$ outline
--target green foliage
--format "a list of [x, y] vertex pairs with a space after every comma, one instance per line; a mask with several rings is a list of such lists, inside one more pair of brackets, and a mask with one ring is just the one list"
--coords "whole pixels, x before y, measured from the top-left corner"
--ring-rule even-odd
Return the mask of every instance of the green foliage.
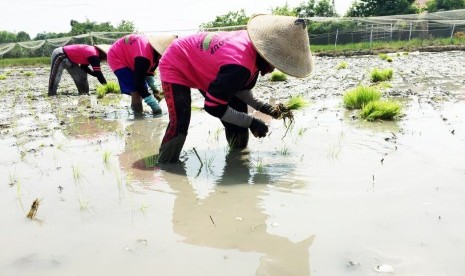
[[370, 75], [371, 75], [371, 81], [374, 82], [380, 82], [384, 81], [391, 80], [393, 76], [393, 69], [390, 68], [381, 70], [377, 68], [373, 69]]
[[344, 61], [341, 61], [336, 67], [336, 69], [346, 69], [348, 67], [348, 63]]
[[49, 65], [50, 63], [50, 57], [37, 57], [35, 58], [14, 58], [0, 59], [0, 67], [5, 67], [22, 66], [26, 66], [45, 65]]
[[351, 109], [360, 109], [368, 103], [372, 101], [378, 101], [381, 97], [381, 92], [377, 88], [369, 86], [365, 86], [361, 85], [349, 91], [343, 95], [343, 101], [346, 108]]
[[345, 31], [346, 30], [350, 31], [356, 28], [358, 23], [354, 21], [342, 20], [335, 20], [333, 21], [310, 21], [307, 28], [310, 35], [322, 34], [333, 33], [337, 30], [341, 33]]
[[427, 11], [431, 13], [431, 12], [444, 11], [450, 10], [461, 9], [465, 8], [465, 1], [463, 0], [430, 0], [426, 3], [427, 7]]
[[393, 120], [398, 117], [401, 113], [401, 106], [398, 102], [390, 101], [373, 101], [366, 104], [362, 109], [360, 113], [361, 117], [369, 121], [380, 120]]
[[275, 15], [295, 16], [297, 16], [297, 11], [289, 6], [287, 2], [286, 3], [284, 6], [272, 8], [272, 14]]
[[360, 0], [352, 2], [352, 5], [347, 12], [345, 16], [352, 17], [359, 17], [380, 16], [395, 15], [406, 14], [410, 14], [417, 13], [418, 9], [415, 5], [415, 0], [392, 0], [388, 1], [384, 0]]
[[286, 107], [290, 110], [296, 110], [304, 108], [308, 106], [309, 104], [309, 102], [301, 95], [297, 95], [299, 96], [294, 96], [289, 99], [285, 104]]
[[249, 19], [249, 18], [245, 13], [244, 9], [242, 9], [238, 11], [233, 11], [229, 12], [225, 15], [221, 15], [216, 17], [215, 20], [206, 23], [202, 23], [200, 26], [201, 29], [210, 28], [220, 27], [235, 26], [246, 25]]
[[118, 83], [114, 81], [108, 81], [107, 83], [103, 85], [99, 85], [96, 87], [97, 97], [98, 98], [103, 98], [106, 94], [111, 93], [118, 93], [120, 92], [120, 88]]
[[270, 80], [273, 81], [286, 81], [287, 79], [287, 75], [284, 73], [276, 69], [277, 70], [275, 70], [271, 73]]
[[305, 2], [301, 3], [298, 7], [295, 8], [296, 13], [301, 17], [316, 17], [314, 16], [323, 17], [333, 17], [338, 16], [331, 1], [329, 0], [321, 0], [317, 2], [314, 0], [308, 0], [305, 4]]

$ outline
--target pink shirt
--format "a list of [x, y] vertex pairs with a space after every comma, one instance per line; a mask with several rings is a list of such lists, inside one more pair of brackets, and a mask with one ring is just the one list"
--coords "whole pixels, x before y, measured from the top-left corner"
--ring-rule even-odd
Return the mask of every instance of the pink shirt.
[[148, 68], [153, 68], [154, 64], [154, 50], [150, 44], [146, 36], [137, 34], [130, 34], [132, 35], [127, 35], [119, 39], [111, 46], [109, 51], [107, 55], [107, 62], [113, 71], [115, 71], [122, 68], [127, 67], [134, 71], [134, 65], [136, 57], [143, 57], [147, 58], [150, 62], [150, 67]]
[[250, 82], [258, 71], [256, 64], [257, 53], [252, 44], [248, 36], [247, 31], [234, 31], [230, 32], [220, 32], [212, 33], [204, 32], [188, 36], [174, 40], [165, 52], [160, 61], [159, 67], [161, 81], [184, 85], [193, 88], [199, 89], [207, 92], [211, 82], [215, 80], [221, 66], [226, 65], [240, 65], [247, 68], [251, 72]]
[[89, 65], [89, 61], [88, 58], [92, 56], [99, 56], [99, 53], [97, 49], [93, 46], [81, 44], [76, 44], [72, 45], [68, 45], [63, 47], [63, 50], [68, 58], [74, 63], [81, 65]]

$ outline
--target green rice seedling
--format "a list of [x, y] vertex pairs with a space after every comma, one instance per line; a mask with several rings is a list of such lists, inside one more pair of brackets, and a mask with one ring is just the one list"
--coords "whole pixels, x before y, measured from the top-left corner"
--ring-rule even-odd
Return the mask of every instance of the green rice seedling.
[[263, 160], [262, 158], [258, 158], [256, 161], [255, 168], [257, 173], [264, 173], [265, 169], [264, 168]]
[[361, 113], [361, 117], [369, 121], [382, 120], [393, 120], [398, 117], [401, 113], [401, 106], [398, 102], [392, 101], [374, 101], [367, 104], [362, 108]]
[[344, 69], [348, 68], [348, 63], [345, 61], [341, 61], [336, 67], [336, 69]]
[[5, 80], [7, 77], [7, 75], [2, 75], [4, 74], [0, 75], [0, 80]]
[[374, 87], [361, 85], [352, 90], [349, 91], [343, 95], [343, 102], [346, 108], [351, 109], [360, 109], [369, 102], [379, 100], [381, 97], [381, 92]]
[[103, 153], [103, 159], [104, 165], [108, 168], [109, 166], [111, 154], [111, 152], [107, 150], [106, 149]]
[[199, 111], [203, 110], [203, 107], [195, 106], [191, 106], [191, 110], [194, 111]]
[[385, 60], [388, 62], [393, 62], [393, 59], [390, 57], [389, 57]]
[[298, 95], [290, 98], [284, 106], [290, 110], [297, 110], [302, 109], [308, 106], [309, 104], [309, 103], [302, 95]]
[[298, 132], [298, 136], [303, 136], [303, 134], [309, 129], [305, 128], [299, 128]]
[[371, 81], [374, 82], [380, 82], [384, 81], [391, 80], [393, 76], [393, 69], [390, 68], [381, 70], [377, 68], [375, 68], [371, 73]]
[[286, 81], [287, 79], [287, 75], [284, 73], [278, 70], [275, 70], [271, 73], [270, 80], [274, 82], [281, 81]]
[[382, 60], [386, 60], [388, 57], [388, 55], [384, 53], [380, 53], [382, 54], [379, 54], [379, 56]]
[[157, 155], [154, 155], [146, 157], [143, 159], [145, 167], [148, 168], [152, 168], [156, 167], [157, 163], [158, 156]]
[[290, 150], [288, 146], [284, 145], [280, 150], [280, 155], [284, 156], [288, 156], [290, 154]]
[[35, 76], [35, 73], [30, 71], [27, 71], [22, 74], [25, 74], [23, 75], [27, 77], [31, 77]]
[[404, 52], [403, 55], [409, 55], [409, 53], [408, 52]]
[[80, 182], [82, 178], [82, 174], [80, 168], [76, 166], [72, 166], [73, 178], [76, 184], [80, 183]]

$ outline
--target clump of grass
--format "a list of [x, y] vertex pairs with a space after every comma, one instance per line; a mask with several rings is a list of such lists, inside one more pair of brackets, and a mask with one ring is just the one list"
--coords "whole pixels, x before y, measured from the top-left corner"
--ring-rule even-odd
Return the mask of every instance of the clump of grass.
[[336, 67], [336, 69], [346, 69], [348, 67], [348, 63], [345, 61], [341, 61]]
[[97, 86], [96, 88], [97, 94], [97, 98], [103, 98], [106, 94], [113, 93], [118, 93], [120, 92], [120, 88], [118, 83], [114, 81], [108, 81], [106, 84]]
[[4, 80], [8, 77], [7, 76], [2, 74], [1, 76], [0, 74], [0, 80]]
[[371, 101], [375, 101], [381, 99], [381, 92], [374, 87], [361, 85], [349, 91], [343, 95], [343, 101], [346, 108], [351, 109], [360, 109]]
[[286, 81], [287, 79], [287, 75], [284, 73], [278, 70], [274, 70], [271, 74], [270, 80], [273, 81]]
[[384, 81], [391, 80], [393, 76], [393, 69], [390, 68], [381, 70], [377, 68], [375, 68], [371, 73], [371, 81], [374, 82], [380, 82]]
[[386, 60], [388, 57], [388, 55], [384, 53], [380, 53], [379, 56], [382, 60]]
[[366, 104], [362, 109], [360, 113], [361, 117], [369, 121], [382, 120], [393, 120], [398, 117], [401, 113], [401, 106], [398, 102], [387, 100], [389, 101], [373, 101]]
[[35, 76], [35, 73], [30, 71], [27, 71], [23, 73], [25, 75], [23, 76], [31, 77]]

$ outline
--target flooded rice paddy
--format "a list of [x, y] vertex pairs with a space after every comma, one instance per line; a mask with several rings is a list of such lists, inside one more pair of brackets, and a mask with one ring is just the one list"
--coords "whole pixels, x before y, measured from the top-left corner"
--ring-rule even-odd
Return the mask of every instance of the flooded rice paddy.
[[[221, 122], [202, 111], [193, 111], [190, 129], [180, 164], [155, 167], [151, 158], [157, 152], [168, 121], [168, 116], [135, 118], [128, 109], [129, 97], [111, 95], [102, 100], [96, 99], [95, 90], [88, 96], [78, 96], [70, 76], [64, 73], [58, 97], [46, 97], [49, 69], [45, 67], [0, 69], [8, 77], [0, 82], [0, 247], [0, 275], [335, 275], [465, 275], [465, 80], [465, 52], [395, 54], [391, 64], [375, 56], [327, 58], [317, 57], [315, 72], [307, 79], [292, 79], [278, 84], [261, 79], [255, 90], [256, 95], [271, 102], [284, 101], [291, 95], [303, 94], [311, 102], [308, 107], [295, 113], [295, 123], [288, 131], [282, 122], [256, 114], [269, 122], [271, 133], [264, 139], [251, 138], [245, 151], [229, 151]], [[369, 84], [369, 70], [376, 68], [394, 68], [394, 78], [382, 96], [403, 102], [404, 116], [395, 122], [366, 122], [342, 106], [342, 93], [360, 84]], [[26, 217], [35, 198], [41, 201], [32, 221]], [[194, 106], [202, 106], [200, 94], [193, 90]], [[348, 69], [335, 69], [341, 60], [348, 63]], [[114, 79], [108, 68], [104, 67], [108, 79]], [[91, 88], [97, 84], [92, 78]]]

